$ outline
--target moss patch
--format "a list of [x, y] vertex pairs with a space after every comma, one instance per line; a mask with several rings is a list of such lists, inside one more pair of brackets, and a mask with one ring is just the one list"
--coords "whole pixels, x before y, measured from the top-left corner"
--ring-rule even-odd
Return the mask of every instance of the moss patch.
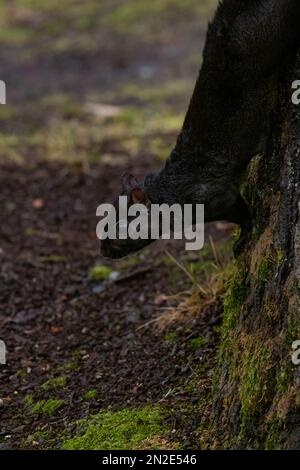
[[175, 344], [177, 339], [177, 334], [176, 330], [172, 330], [174, 331], [170, 331], [165, 334], [164, 339], [167, 343], [171, 344]]
[[62, 445], [62, 449], [73, 450], [110, 450], [123, 449], [121, 450], [135, 449], [142, 444], [144, 440], [158, 436], [163, 435], [167, 430], [162, 421], [161, 411], [159, 407], [147, 406], [139, 410], [125, 409], [116, 412], [110, 411], [102, 412], [90, 418], [87, 423], [84, 432], [80, 435], [65, 441]]
[[270, 393], [274, 385], [274, 377], [271, 359], [271, 351], [266, 342], [255, 336], [243, 337], [241, 341], [243, 348], [240, 358], [240, 366], [237, 371], [241, 378], [240, 390], [241, 410], [240, 414], [241, 418], [241, 434], [251, 426], [255, 425], [255, 418], [260, 415], [262, 408], [268, 403]]
[[206, 345], [207, 344], [207, 340], [204, 338], [200, 336], [201, 337], [194, 338], [189, 340], [187, 344], [189, 350], [196, 350]]
[[280, 422], [277, 418], [272, 418], [268, 426], [268, 434], [265, 443], [265, 449], [268, 450], [280, 450], [280, 448], [279, 437], [282, 426]]
[[41, 415], [50, 416], [52, 415], [60, 408], [65, 404], [65, 401], [63, 400], [56, 399], [42, 400], [35, 403], [31, 402], [27, 400], [26, 404], [30, 406], [28, 410], [29, 414], [34, 415]]
[[265, 256], [266, 257], [263, 257], [259, 265], [258, 270], [257, 277], [259, 282], [263, 284], [267, 282], [270, 277], [272, 273], [272, 269], [274, 265], [274, 264], [273, 260], [269, 257]]
[[97, 396], [97, 390], [93, 389], [91, 389], [86, 392], [85, 396], [87, 400], [92, 400], [96, 398]]
[[57, 377], [51, 378], [45, 382], [41, 385], [41, 388], [46, 391], [47, 390], [53, 389], [62, 388], [66, 385], [68, 378], [67, 376], [61, 376]]
[[107, 266], [103, 265], [99, 265], [90, 269], [89, 274], [89, 278], [93, 281], [106, 280], [108, 279], [112, 269]]
[[224, 300], [224, 317], [221, 329], [222, 342], [221, 343], [221, 352], [225, 349], [228, 343], [228, 339], [231, 331], [234, 327], [239, 317], [242, 303], [243, 303], [247, 291], [247, 287], [245, 285], [245, 278], [243, 270], [236, 264], [233, 266], [226, 285], [226, 294]]

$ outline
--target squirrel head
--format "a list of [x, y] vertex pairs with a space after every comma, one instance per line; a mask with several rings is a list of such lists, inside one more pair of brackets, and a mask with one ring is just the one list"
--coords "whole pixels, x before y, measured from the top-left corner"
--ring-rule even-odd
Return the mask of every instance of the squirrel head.
[[[134, 240], [128, 237], [128, 238], [124, 240], [119, 238], [113, 239], [107, 238], [101, 241], [101, 252], [103, 256], [116, 259], [124, 257], [140, 250], [152, 242], [152, 239], [140, 239]], [[134, 204], [142, 204], [147, 209], [150, 207], [151, 203], [143, 184], [136, 177], [128, 173], [124, 173], [121, 179], [122, 190], [120, 196], [126, 196], [127, 200], [127, 205], [126, 209], [128, 214], [128, 208]], [[114, 206], [116, 213], [116, 229], [118, 229], [120, 224], [125, 223], [120, 219], [119, 206], [119, 198], [117, 198], [114, 204]], [[131, 218], [127, 215], [127, 224], [129, 225]]]

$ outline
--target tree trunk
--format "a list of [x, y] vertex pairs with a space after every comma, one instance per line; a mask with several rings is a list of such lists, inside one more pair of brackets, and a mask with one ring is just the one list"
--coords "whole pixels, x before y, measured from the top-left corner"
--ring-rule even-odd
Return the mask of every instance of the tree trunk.
[[295, 65], [289, 67], [281, 80], [278, 112], [273, 120], [272, 137], [269, 142], [266, 155], [254, 158], [251, 163], [243, 189], [243, 194], [253, 212], [254, 228], [251, 242], [236, 261], [229, 279], [224, 306], [224, 318], [222, 328], [219, 364], [213, 392], [214, 403], [210, 426], [210, 436], [214, 435], [212, 447], [219, 448], [286, 449], [300, 449], [300, 369], [291, 362], [292, 342], [300, 339], [300, 307], [299, 303], [300, 269], [300, 226], [299, 211], [300, 167], [300, 108], [291, 103], [291, 82], [300, 78], [300, 53]]

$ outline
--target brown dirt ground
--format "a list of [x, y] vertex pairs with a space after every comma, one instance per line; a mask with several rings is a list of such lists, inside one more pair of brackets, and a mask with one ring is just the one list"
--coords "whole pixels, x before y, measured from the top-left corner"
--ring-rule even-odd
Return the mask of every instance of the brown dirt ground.
[[[118, 193], [120, 175], [126, 165], [91, 164], [87, 167], [42, 159], [33, 146], [27, 150], [27, 165], [16, 163], [0, 158], [0, 200], [1, 214], [0, 237], [0, 332], [8, 347], [8, 364], [0, 369], [0, 448], [59, 448], [61, 429], [72, 435], [76, 420], [109, 408], [116, 409], [152, 403], [162, 405], [166, 411], [166, 419], [173, 431], [169, 441], [184, 448], [199, 448], [199, 424], [203, 418], [203, 409], [199, 405], [210, 389], [212, 373], [215, 363], [218, 334], [215, 327], [220, 321], [222, 306], [220, 301], [193, 317], [179, 319], [171, 329], [176, 329], [178, 340], [174, 343], [165, 341], [165, 333], [158, 330], [152, 320], [177, 303], [171, 296], [158, 301], [160, 295], [169, 296], [190, 287], [190, 282], [180, 270], [166, 262], [166, 249], [179, 259], [185, 255], [181, 243], [158, 242], [145, 251], [132, 264], [107, 263], [121, 273], [122, 280], [103, 284], [91, 281], [88, 274], [91, 267], [104, 261], [100, 258], [99, 244], [95, 234], [96, 221], [95, 211], [99, 203], [109, 200]], [[176, 29], [163, 47], [152, 46], [136, 48], [116, 35], [107, 39], [99, 31], [99, 50], [89, 54], [78, 52], [75, 47], [67, 53], [34, 56], [28, 62], [21, 60], [24, 54], [22, 47], [8, 46], [1, 51], [0, 62], [3, 79], [13, 85], [10, 98], [23, 112], [15, 117], [14, 126], [16, 134], [22, 133], [27, 125], [46, 125], [51, 116], [35, 115], [35, 100], [48, 93], [60, 91], [83, 95], [88, 90], [116, 89], [122, 80], [133, 80], [141, 66], [154, 63], [157, 70], [155, 84], [159, 83], [160, 78], [195, 76], [197, 67], [184, 62], [191, 47], [194, 53], [201, 50], [196, 41], [203, 40], [206, 22], [203, 22], [199, 36], [199, 25], [186, 26], [176, 39]], [[25, 396], [32, 395], [35, 401], [54, 397], [64, 400], [64, 405], [50, 417], [26, 414]], [[135, 168], [140, 175], [158, 165], [146, 150], [132, 157], [126, 169]], [[231, 226], [211, 224], [205, 234], [216, 239], [229, 238]], [[67, 374], [65, 387], [45, 391], [41, 386], [46, 380]], [[191, 350], [187, 341], [200, 336], [208, 339], [207, 345]], [[38, 430], [48, 430], [53, 437], [51, 442], [30, 437]], [[97, 396], [91, 400], [86, 399], [87, 390], [97, 390]], [[105, 153], [114, 153], [113, 142], [107, 143]], [[11, 125], [2, 120], [2, 129], [11, 133]], [[199, 364], [205, 364], [204, 373], [199, 373]], [[38, 23], [40, 17], [33, 17], [31, 21]], [[31, 44], [32, 50], [40, 44]]]
[[[107, 174], [113, 186], [119, 175], [119, 167], [96, 168], [89, 174], [68, 171], [61, 165], [44, 163], [29, 171], [10, 166], [2, 167], [0, 196], [4, 209], [2, 216], [5, 221], [1, 226], [1, 279], [0, 304], [1, 334], [8, 346], [8, 366], [1, 370], [2, 395], [4, 403], [2, 407], [0, 435], [6, 448], [24, 446], [24, 438], [45, 427], [54, 429], [69, 426], [71, 431], [73, 422], [103, 409], [159, 402], [170, 408], [170, 419], [176, 432], [173, 436], [175, 442], [197, 446], [197, 428], [200, 420], [198, 416], [181, 409], [181, 401], [197, 402], [201, 397], [201, 387], [191, 392], [184, 391], [184, 385], [195, 375], [194, 368], [199, 362], [199, 354], [212, 361], [215, 344], [213, 325], [218, 322], [220, 312], [212, 311], [208, 316], [179, 321], [176, 326], [181, 338], [176, 346], [168, 344], [150, 321], [161, 313], [166, 304], [157, 306], [155, 300], [160, 294], [171, 295], [175, 291], [169, 280], [169, 266], [159, 259], [166, 249], [178, 257], [182, 248], [179, 244], [158, 242], [140, 256], [139, 263], [122, 271], [123, 281], [109, 283], [101, 294], [94, 291], [98, 283], [89, 280], [88, 271], [99, 257], [99, 243], [95, 236], [95, 207], [108, 194]], [[64, 388], [55, 391], [55, 397], [65, 400], [65, 405], [52, 417], [34, 417], [23, 413], [25, 394], [34, 394], [35, 400], [53, 398], [53, 391], [44, 392], [40, 386], [50, 378], [61, 375], [67, 370], [68, 380]], [[209, 345], [191, 353], [186, 346], [186, 339], [201, 336], [211, 338]], [[97, 399], [90, 401], [84, 397], [89, 389], [97, 390]], [[229, 232], [217, 231], [213, 224], [206, 233], [219, 237]], [[33, 208], [33, 202], [37, 197], [45, 202], [42, 208]], [[43, 262], [54, 254], [62, 258], [56, 262]], [[164, 398], [169, 392], [177, 387], [176, 398]], [[184, 288], [184, 276], [180, 276], [175, 285]], [[201, 380], [206, 387], [207, 375]]]

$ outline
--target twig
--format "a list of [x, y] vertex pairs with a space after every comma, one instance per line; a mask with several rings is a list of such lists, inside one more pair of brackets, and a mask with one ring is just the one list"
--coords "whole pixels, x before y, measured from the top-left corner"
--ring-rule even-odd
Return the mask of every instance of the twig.
[[153, 266], [149, 266], [151, 267], [142, 268], [135, 271], [131, 273], [125, 275], [114, 280], [114, 283], [118, 283], [126, 281], [135, 277], [146, 273], [152, 270], [153, 268]]

